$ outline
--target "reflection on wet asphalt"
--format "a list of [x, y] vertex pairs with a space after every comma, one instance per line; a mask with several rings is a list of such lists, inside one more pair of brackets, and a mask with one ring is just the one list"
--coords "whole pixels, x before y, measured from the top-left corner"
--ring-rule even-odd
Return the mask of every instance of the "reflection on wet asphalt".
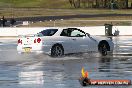
[[[113, 55], [109, 55], [105, 57], [100, 56], [98, 53], [91, 53], [68, 55], [62, 58], [52, 58], [46, 55], [42, 54], [18, 54], [16, 50], [16, 42], [4, 43], [6, 42], [0, 42], [0, 88], [56, 88], [82, 88], [78, 80], [81, 75], [81, 69], [84, 65], [84, 67], [89, 73], [89, 77], [92, 79], [128, 79], [132, 80], [132, 46], [131, 48], [132, 42], [132, 36], [124, 36], [120, 37], [113, 37], [113, 40], [115, 44], [115, 49], [113, 53]], [[88, 88], [114, 88], [115, 86], [88, 86], [90, 87], [85, 87]], [[115, 87], [118, 88], [132, 88], [132, 86], [117, 86]]]

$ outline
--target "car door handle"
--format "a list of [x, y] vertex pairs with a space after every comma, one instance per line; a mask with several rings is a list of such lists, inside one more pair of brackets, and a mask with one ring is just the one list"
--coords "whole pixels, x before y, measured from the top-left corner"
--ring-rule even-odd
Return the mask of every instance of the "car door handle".
[[75, 40], [77, 39], [73, 39], [71, 40]]

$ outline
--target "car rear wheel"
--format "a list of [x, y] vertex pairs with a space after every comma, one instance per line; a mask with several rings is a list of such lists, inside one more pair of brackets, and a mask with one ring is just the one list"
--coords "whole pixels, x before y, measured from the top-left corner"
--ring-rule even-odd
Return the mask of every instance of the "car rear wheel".
[[54, 45], [51, 50], [51, 56], [54, 57], [60, 57], [64, 55], [64, 50], [62, 46], [60, 45]]
[[105, 43], [103, 43], [99, 45], [99, 51], [101, 55], [106, 56], [107, 54], [107, 44]]

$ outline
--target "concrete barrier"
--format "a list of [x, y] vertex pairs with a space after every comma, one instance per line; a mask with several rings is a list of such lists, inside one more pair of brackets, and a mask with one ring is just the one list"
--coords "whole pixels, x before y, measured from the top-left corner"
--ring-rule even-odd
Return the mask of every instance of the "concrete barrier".
[[[25, 27], [21, 28], [21, 27], [16, 28], [18, 27], [15, 28], [11, 27], [13, 28], [9, 27], [2, 28], [1, 26], [0, 31], [0, 36], [13, 36], [24, 35], [31, 34], [35, 34], [45, 29], [54, 28], [68, 28], [66, 27], [32, 27], [34, 28], [30, 27], [30, 28], [27, 27], [23, 28]], [[92, 35], [105, 35], [105, 27], [103, 26], [94, 26], [92, 27], [73, 27], [75, 28], [79, 28], [85, 31], [86, 32], [91, 34]], [[115, 31], [118, 30], [119, 31], [119, 35], [132, 35], [132, 26], [113, 26], [113, 30], [112, 28], [113, 33], [113, 35]]]

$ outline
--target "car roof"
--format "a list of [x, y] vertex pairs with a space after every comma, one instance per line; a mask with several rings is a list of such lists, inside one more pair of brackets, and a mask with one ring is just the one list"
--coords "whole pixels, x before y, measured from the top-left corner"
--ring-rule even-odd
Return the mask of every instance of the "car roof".
[[64, 29], [77, 29], [81, 30], [82, 29], [76, 28], [72, 27], [74, 28], [71, 27], [67, 28], [69, 27], [64, 27], [62, 28], [54, 28], [44, 29], [47, 30], [53, 29], [54, 30], [58, 29], [58, 31], [52, 36], [60, 36], [60, 35]]

